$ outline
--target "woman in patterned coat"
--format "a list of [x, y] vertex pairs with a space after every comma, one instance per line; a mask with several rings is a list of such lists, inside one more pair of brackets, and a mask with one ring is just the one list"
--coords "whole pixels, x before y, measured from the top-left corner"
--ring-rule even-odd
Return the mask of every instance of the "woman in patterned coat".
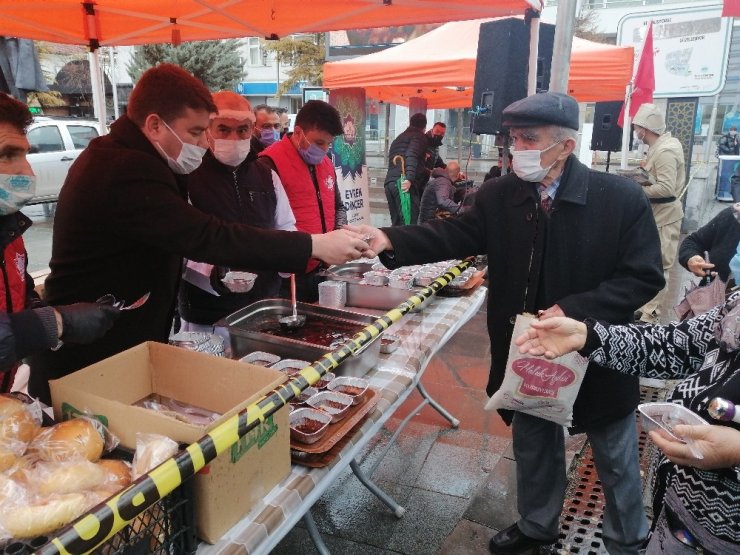
[[675, 431], [680, 437], [691, 438], [703, 455], [703, 459], [694, 458], [685, 443], [670, 439], [666, 434], [650, 432], [650, 437], [662, 451], [654, 489], [654, 512], [656, 519], [646, 554], [667, 553], [671, 554], [706, 553], [721, 554], [740, 553], [740, 423], [714, 421], [707, 410], [710, 400], [720, 396], [740, 406], [740, 292], [734, 292], [725, 303], [698, 317], [668, 325], [607, 325], [588, 319], [584, 322], [558, 317], [534, 322], [529, 330], [516, 340], [521, 352], [551, 359], [576, 350], [591, 360], [625, 374], [667, 379], [683, 378], [667, 400], [687, 407], [713, 425], [707, 426], [676, 426]]

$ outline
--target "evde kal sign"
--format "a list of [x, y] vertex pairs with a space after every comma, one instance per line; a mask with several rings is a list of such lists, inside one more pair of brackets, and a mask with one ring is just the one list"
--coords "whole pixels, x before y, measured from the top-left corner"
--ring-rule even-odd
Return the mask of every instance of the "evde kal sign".
[[530, 322], [535, 318], [531, 315], [517, 315], [504, 379], [500, 388], [493, 395], [486, 405], [487, 410], [507, 409], [527, 413], [569, 427], [572, 423], [573, 406], [586, 371], [588, 360], [576, 353], [571, 353], [553, 360], [527, 355], [521, 355], [513, 341], [529, 328]]

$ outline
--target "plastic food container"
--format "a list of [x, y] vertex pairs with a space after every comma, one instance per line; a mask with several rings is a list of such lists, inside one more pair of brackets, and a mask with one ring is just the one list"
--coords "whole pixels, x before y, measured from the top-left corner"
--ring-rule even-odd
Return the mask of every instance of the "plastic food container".
[[397, 348], [400, 343], [400, 337], [392, 334], [384, 333], [380, 340], [381, 342], [380, 352], [387, 354], [393, 353]]
[[352, 405], [360, 405], [364, 399], [369, 384], [367, 380], [362, 378], [344, 377], [341, 376], [334, 379], [326, 388], [330, 391], [345, 394], [352, 398]]
[[297, 359], [282, 359], [277, 362], [271, 365], [270, 368], [277, 370], [292, 376], [298, 373], [305, 367], [310, 365], [310, 363], [306, 361]]
[[307, 399], [307, 404], [313, 408], [321, 410], [330, 416], [332, 424], [341, 420], [346, 416], [349, 409], [353, 404], [353, 399], [349, 396], [341, 393], [330, 391], [323, 391]]
[[330, 415], [322, 411], [310, 408], [300, 408], [290, 413], [289, 420], [291, 438], [302, 443], [311, 444], [320, 440], [325, 434], [332, 419]]
[[239, 361], [249, 363], [260, 366], [268, 367], [280, 361], [280, 357], [276, 355], [269, 353], [261, 351], [254, 351], [241, 358]]
[[400, 289], [410, 289], [413, 281], [413, 276], [408, 274], [399, 274], [397, 275], [391, 275], [389, 278], [389, 287]]
[[645, 403], [638, 405], [642, 426], [648, 432], [653, 431], [662, 430], [675, 439], [687, 444], [693, 455], [700, 460], [704, 457], [691, 439], [686, 440], [678, 435], [674, 432], [674, 426], [678, 424], [695, 425], [708, 425], [708, 422], [692, 411], [680, 405], [667, 402], [656, 402], [654, 403]]
[[224, 285], [230, 291], [234, 293], [246, 293], [252, 289], [257, 278], [257, 274], [248, 272], [230, 271], [225, 274], [221, 281]]

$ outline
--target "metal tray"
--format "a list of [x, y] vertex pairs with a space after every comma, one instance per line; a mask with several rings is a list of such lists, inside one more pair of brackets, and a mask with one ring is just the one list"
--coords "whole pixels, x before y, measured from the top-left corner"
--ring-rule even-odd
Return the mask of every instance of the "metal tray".
[[[293, 313], [288, 299], [266, 299], [252, 304], [224, 318], [215, 324], [216, 328], [225, 328], [230, 338], [233, 358], [238, 359], [254, 351], [262, 351], [275, 354], [283, 358], [294, 358], [313, 362], [332, 349], [328, 347], [291, 338], [264, 333], [253, 329], [261, 324], [277, 322], [279, 318]], [[374, 317], [349, 311], [298, 302], [297, 306], [299, 314], [305, 315], [310, 319], [316, 319], [330, 323], [334, 321], [357, 324], [364, 326], [375, 321]], [[363, 377], [377, 362], [380, 350], [379, 336], [361, 351], [345, 360], [334, 372], [338, 375]]]
[[[356, 277], [372, 269], [373, 264], [365, 263], [349, 263], [330, 267], [328, 271], [321, 274], [332, 280], [343, 281], [347, 283], [346, 294], [346, 305], [352, 307], [389, 310], [406, 301], [409, 297], [418, 292], [419, 288], [402, 289], [392, 288], [388, 286], [375, 286], [364, 283], [362, 277]], [[426, 307], [433, 297], [430, 297], [419, 307], [412, 311], [419, 311]]]

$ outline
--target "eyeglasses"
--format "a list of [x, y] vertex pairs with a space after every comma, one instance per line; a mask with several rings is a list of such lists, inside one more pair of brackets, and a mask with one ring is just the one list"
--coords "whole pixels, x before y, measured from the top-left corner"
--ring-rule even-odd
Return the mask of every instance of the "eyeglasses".
[[260, 127], [260, 125], [256, 126], [261, 129], [268, 129], [272, 128], [273, 129], [278, 130], [282, 129], [282, 124], [278, 122], [273, 124], [267, 123], [262, 124]]

